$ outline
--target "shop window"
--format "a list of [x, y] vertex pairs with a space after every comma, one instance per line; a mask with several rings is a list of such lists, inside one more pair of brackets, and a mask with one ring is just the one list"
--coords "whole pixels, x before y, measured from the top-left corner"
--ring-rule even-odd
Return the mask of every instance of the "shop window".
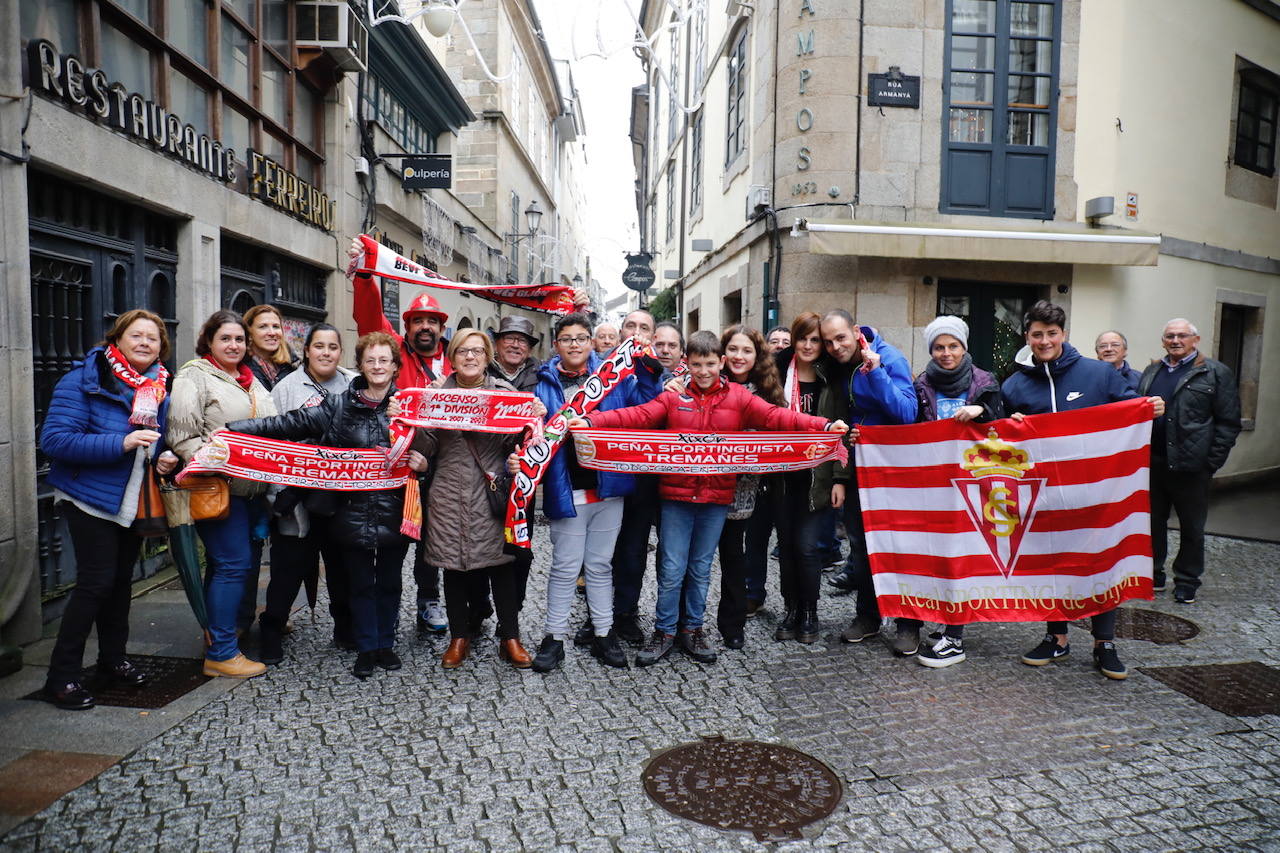
[[1238, 104], [1234, 146], [1234, 164], [1269, 177], [1275, 174], [1276, 132], [1278, 105], [1280, 101], [1280, 78], [1257, 68], [1242, 69], [1239, 75]]
[[747, 53], [748, 30], [744, 25], [735, 37], [727, 65], [728, 87], [726, 110], [726, 151], [725, 162], [727, 166], [733, 163], [746, 148], [746, 98], [748, 62]]
[[264, 52], [262, 59], [261, 90], [261, 110], [283, 128], [288, 127], [288, 110], [290, 75], [287, 68], [268, 52]]
[[1257, 295], [1219, 291], [1218, 310], [1218, 327], [1216, 337], [1216, 358], [1230, 368], [1236, 378], [1245, 428], [1252, 429], [1256, 418], [1261, 361], [1265, 298]]
[[228, 105], [224, 105], [222, 117], [222, 124], [221, 141], [227, 147], [235, 149], [243, 160], [245, 151], [253, 145], [249, 120], [245, 115]]
[[945, 61], [944, 154], [940, 206], [941, 212], [1051, 219], [1053, 215], [1054, 149], [1058, 63], [1059, 0], [950, 0]]
[[219, 64], [219, 78], [229, 89], [237, 94], [247, 102], [252, 102], [251, 69], [251, 40], [249, 34], [239, 26], [225, 13], [221, 22]]

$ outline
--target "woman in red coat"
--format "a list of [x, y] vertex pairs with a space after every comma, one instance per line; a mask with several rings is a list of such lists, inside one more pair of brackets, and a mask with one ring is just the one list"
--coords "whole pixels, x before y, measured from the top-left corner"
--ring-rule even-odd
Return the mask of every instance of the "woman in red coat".
[[[684, 601], [685, 624], [681, 634], [682, 648], [698, 662], [713, 663], [717, 657], [702, 629], [711, 566], [729, 506], [734, 500], [737, 474], [709, 475], [662, 474], [659, 481], [662, 531], [658, 578], [658, 599], [655, 632], [635, 661], [640, 666], [652, 665], [672, 649], [686, 575], [690, 578]], [[573, 419], [569, 428], [610, 427], [641, 429], [665, 428], [689, 432], [727, 432], [749, 429], [804, 431], [847, 431], [843, 421], [831, 422], [767, 403], [740, 384], [730, 382], [721, 375], [724, 360], [719, 339], [711, 332], [702, 331], [690, 336], [686, 351], [691, 381], [684, 395], [668, 390], [644, 405], [591, 414], [589, 419]]]

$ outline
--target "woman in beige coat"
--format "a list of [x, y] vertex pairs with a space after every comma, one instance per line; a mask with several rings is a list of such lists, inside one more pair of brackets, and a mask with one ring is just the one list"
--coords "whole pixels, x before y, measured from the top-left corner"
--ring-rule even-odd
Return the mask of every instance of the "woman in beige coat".
[[[274, 415], [276, 411], [271, 396], [243, 363], [247, 348], [248, 331], [238, 313], [224, 310], [213, 313], [202, 327], [195, 347], [199, 357], [183, 365], [174, 381], [167, 421], [167, 442], [185, 465], [210, 437], [233, 420]], [[205, 586], [210, 640], [204, 664], [204, 674], [211, 676], [251, 677], [265, 672], [265, 666], [244, 656], [239, 647], [236, 630], [236, 614], [252, 567], [251, 528], [257, 501], [266, 488], [251, 481], [232, 479], [230, 485], [230, 512], [225, 520], [196, 522], [196, 528], [205, 547], [207, 565]]]
[[[530, 667], [531, 659], [519, 640], [517, 587], [512, 555], [504, 553], [503, 521], [492, 514], [487, 500], [491, 477], [500, 476], [505, 469], [507, 455], [513, 450], [517, 436], [441, 429], [418, 431], [413, 447], [430, 460], [434, 473], [427, 496], [426, 529], [427, 563], [442, 567], [451, 641], [441, 661], [444, 668], [457, 668], [468, 657], [473, 630], [473, 613], [482, 614], [491, 589], [497, 615], [502, 657], [518, 668]], [[454, 373], [433, 383], [433, 387], [516, 391], [512, 385], [485, 373], [494, 353], [489, 337], [475, 328], [457, 332], [446, 351]]]

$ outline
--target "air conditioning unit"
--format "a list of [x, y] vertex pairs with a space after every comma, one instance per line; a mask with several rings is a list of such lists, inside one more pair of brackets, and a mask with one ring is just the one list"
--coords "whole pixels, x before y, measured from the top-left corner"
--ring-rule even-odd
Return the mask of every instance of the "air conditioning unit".
[[348, 71], [362, 71], [368, 67], [368, 31], [353, 8], [344, 0], [299, 0], [296, 4], [296, 23], [297, 43], [300, 48], [319, 48], [331, 57], [341, 69]]
[[747, 191], [745, 216], [749, 220], [754, 219], [762, 209], [770, 207], [772, 203], [771, 189], [764, 185], [750, 185]]

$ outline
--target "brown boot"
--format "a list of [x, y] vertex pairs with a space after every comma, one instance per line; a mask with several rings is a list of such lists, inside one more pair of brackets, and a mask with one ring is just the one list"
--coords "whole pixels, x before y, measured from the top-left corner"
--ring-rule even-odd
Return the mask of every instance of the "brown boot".
[[500, 657], [509, 662], [514, 668], [523, 669], [531, 667], [532, 659], [517, 637], [501, 641], [500, 650]]
[[216, 661], [206, 658], [203, 665], [203, 674], [212, 677], [224, 676], [229, 677], [245, 678], [257, 676], [266, 672], [266, 666], [261, 663], [250, 659], [238, 653], [235, 657], [224, 661]]
[[468, 656], [470, 648], [470, 640], [466, 638], [453, 638], [442, 657], [442, 667], [446, 669], [452, 669], [460, 667]]

